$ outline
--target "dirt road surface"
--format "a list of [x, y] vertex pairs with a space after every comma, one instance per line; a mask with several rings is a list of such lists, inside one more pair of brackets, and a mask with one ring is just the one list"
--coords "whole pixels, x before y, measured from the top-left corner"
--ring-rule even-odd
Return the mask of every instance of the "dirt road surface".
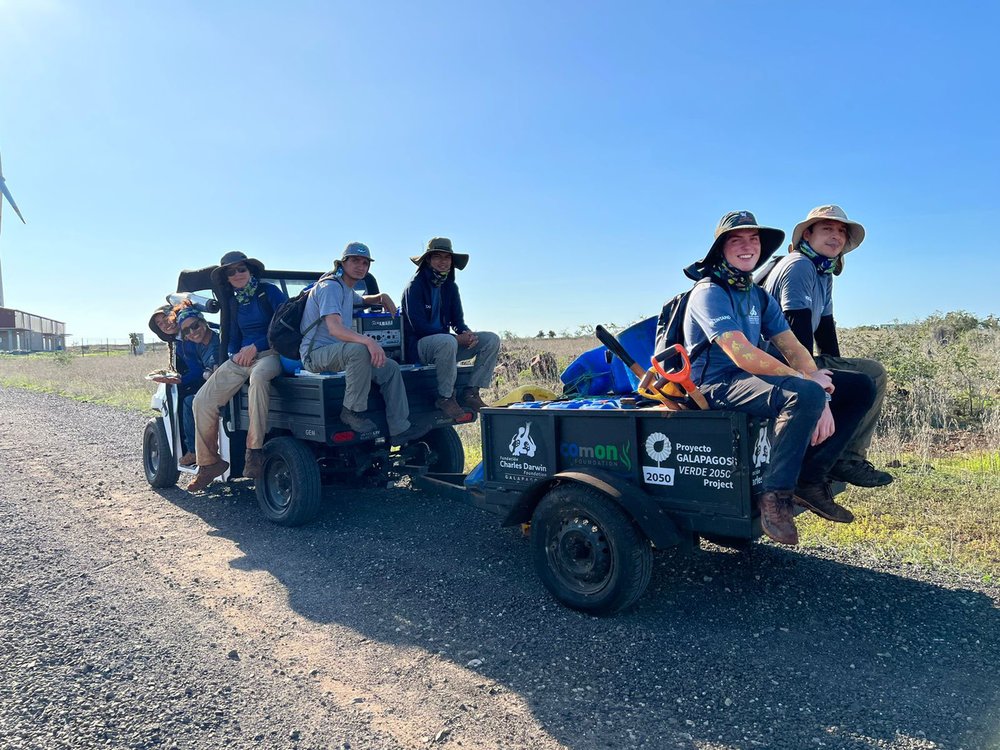
[[345, 493], [329, 492], [322, 519], [302, 529], [281, 529], [260, 519], [250, 481], [240, 480], [202, 495], [149, 489], [141, 473], [141, 431], [147, 416], [0, 387], [0, 748], [326, 748], [340, 750], [415, 748], [712, 748], [984, 749], [1000, 747], [1000, 590], [955, 577], [884, 566], [820, 550], [790, 551], [762, 543], [748, 556], [712, 548], [692, 558], [658, 553], [651, 588], [635, 609], [613, 618], [596, 619], [560, 607], [547, 596], [530, 567], [525, 538], [470, 507], [407, 489]]

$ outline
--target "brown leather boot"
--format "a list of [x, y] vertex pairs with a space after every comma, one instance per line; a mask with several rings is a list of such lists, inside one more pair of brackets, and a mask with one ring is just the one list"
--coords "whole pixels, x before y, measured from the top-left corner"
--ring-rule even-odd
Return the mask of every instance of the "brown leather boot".
[[792, 513], [792, 493], [787, 491], [770, 491], [762, 494], [758, 501], [762, 531], [770, 538], [779, 543], [793, 546], [797, 545], [799, 540]]
[[460, 407], [454, 397], [447, 398], [441, 397], [435, 401], [435, 407], [441, 411], [451, 419], [458, 419], [465, 416], [465, 410]]
[[850, 523], [855, 519], [852, 512], [834, 501], [829, 482], [824, 482], [819, 484], [801, 485], [796, 488], [794, 494], [794, 503], [807, 509], [827, 520], [842, 523]]
[[477, 413], [481, 408], [488, 407], [487, 403], [483, 401], [480, 395], [480, 389], [477, 387], [469, 387], [464, 390], [459, 400], [460, 405]]
[[196, 465], [196, 456], [194, 452], [188, 451], [180, 458], [179, 463], [182, 466], [190, 467]]
[[198, 472], [187, 488], [187, 492], [198, 492], [206, 489], [211, 482], [217, 477], [221, 476], [230, 467], [227, 461], [220, 460], [210, 465], [204, 466], [200, 466]]
[[247, 448], [245, 456], [245, 460], [243, 472], [244, 477], [255, 479], [259, 478], [262, 472], [263, 462], [263, 449], [253, 449]]

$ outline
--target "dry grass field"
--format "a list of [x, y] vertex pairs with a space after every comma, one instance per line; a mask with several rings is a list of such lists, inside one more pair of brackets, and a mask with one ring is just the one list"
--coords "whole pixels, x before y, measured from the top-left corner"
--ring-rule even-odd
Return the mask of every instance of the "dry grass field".
[[[892, 470], [897, 482], [879, 490], [850, 489], [840, 500], [854, 510], [859, 519], [851, 525], [832, 524], [804, 514], [799, 521], [803, 544], [843, 547], [874, 556], [922, 565], [954, 567], [991, 581], [1000, 576], [1000, 322], [995, 318], [979, 319], [964, 313], [951, 313], [911, 324], [842, 330], [841, 347], [846, 356], [869, 356], [885, 363], [891, 377], [882, 419], [873, 447], [873, 461]], [[168, 366], [166, 352], [158, 351], [136, 357], [123, 354], [0, 356], [0, 384], [61, 394], [75, 399], [141, 411], [148, 409], [154, 386], [143, 378], [148, 372]], [[588, 336], [573, 338], [505, 338], [494, 386], [483, 396], [490, 402], [516, 387], [531, 383], [561, 392], [558, 373], [581, 352], [597, 345], [596, 339]], [[459, 428], [467, 454], [467, 470], [481, 459], [479, 423]], [[551, 355], [550, 367], [531, 363], [539, 356]]]

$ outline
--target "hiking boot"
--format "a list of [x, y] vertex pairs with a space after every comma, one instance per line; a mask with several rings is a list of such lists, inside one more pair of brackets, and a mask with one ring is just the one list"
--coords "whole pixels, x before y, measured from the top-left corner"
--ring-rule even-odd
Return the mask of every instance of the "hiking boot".
[[796, 488], [794, 492], [794, 503], [807, 509], [827, 520], [842, 523], [851, 523], [854, 519], [854, 515], [850, 510], [836, 503], [833, 499], [831, 488], [828, 482], [816, 484], [803, 485]]
[[459, 400], [460, 405], [477, 413], [481, 409], [489, 405], [481, 399], [479, 387], [469, 387], [464, 390]]
[[465, 410], [461, 408], [454, 397], [439, 397], [435, 402], [435, 408], [443, 412], [449, 418], [455, 420], [465, 416]]
[[376, 424], [359, 413], [349, 409], [343, 406], [339, 416], [340, 421], [342, 422], [352, 430], [356, 432], [363, 433], [371, 432], [377, 430]]
[[245, 455], [245, 461], [243, 471], [243, 476], [252, 479], [257, 479], [261, 476], [263, 464], [263, 449], [253, 449], [247, 448]]
[[207, 488], [210, 483], [216, 478], [220, 476], [228, 470], [229, 466], [228, 462], [220, 460], [212, 464], [199, 467], [198, 472], [187, 488], [187, 492], [200, 492]]
[[798, 544], [798, 535], [792, 515], [792, 508], [791, 493], [770, 491], [762, 494], [758, 501], [762, 531], [771, 539], [782, 544], [793, 546]]
[[180, 458], [179, 463], [182, 466], [188, 467], [196, 465], [196, 457], [195, 453], [188, 451]]
[[423, 436], [431, 429], [431, 425], [427, 424], [411, 424], [411, 426], [403, 432], [396, 435], [391, 436], [390, 441], [391, 445], [399, 446], [418, 439]]
[[894, 478], [890, 473], [876, 469], [871, 462], [864, 460], [847, 461], [841, 460], [836, 463], [828, 474], [829, 478], [836, 481], [840, 481], [860, 487], [879, 487], [888, 485], [893, 482]]

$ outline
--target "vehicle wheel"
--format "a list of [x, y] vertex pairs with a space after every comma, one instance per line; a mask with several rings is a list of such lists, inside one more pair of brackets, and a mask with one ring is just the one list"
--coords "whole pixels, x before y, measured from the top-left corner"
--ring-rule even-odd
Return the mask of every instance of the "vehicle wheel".
[[455, 427], [451, 424], [431, 430], [420, 440], [427, 444], [437, 458], [428, 465], [428, 471], [436, 473], [460, 473], [464, 471], [465, 458], [464, 447]]
[[536, 508], [531, 521], [531, 546], [535, 568], [544, 585], [557, 600], [572, 608], [598, 615], [612, 614], [630, 606], [643, 594], [650, 580], [652, 568], [651, 544], [621, 507], [605, 495], [591, 488], [576, 484], [563, 484], [547, 493]]
[[318, 515], [322, 498], [320, 474], [314, 455], [304, 443], [292, 437], [280, 437], [268, 441], [264, 446], [264, 457], [261, 475], [255, 484], [257, 500], [263, 513], [268, 520], [283, 526], [295, 526], [307, 523]]
[[143, 438], [143, 465], [146, 478], [150, 485], [155, 488], [164, 488], [176, 485], [179, 474], [175, 457], [170, 448], [162, 417], [155, 417], [148, 421], [145, 428]]

